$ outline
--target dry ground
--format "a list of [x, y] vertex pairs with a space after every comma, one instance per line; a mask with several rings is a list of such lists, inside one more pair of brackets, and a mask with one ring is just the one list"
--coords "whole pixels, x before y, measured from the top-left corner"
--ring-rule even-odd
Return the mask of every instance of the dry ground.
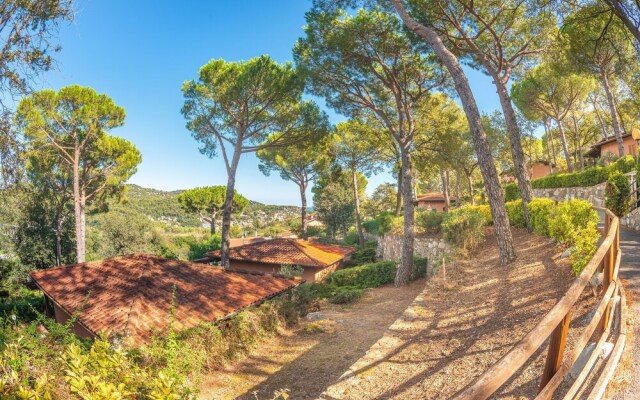
[[[514, 230], [514, 238], [519, 254], [518, 261], [506, 267], [498, 266], [495, 241], [489, 229], [487, 240], [480, 251], [468, 260], [447, 266], [447, 281], [442, 279], [441, 273], [427, 283], [415, 282], [407, 288], [386, 287], [370, 290], [361, 301], [350, 307], [329, 307], [330, 318], [320, 323], [305, 323], [296, 330], [277, 337], [258, 349], [251, 357], [224, 371], [206, 379], [202, 386], [202, 399], [236, 398], [249, 399], [271, 399], [278, 390], [287, 389], [291, 399], [337, 398], [354, 399], [438, 399], [450, 397], [494, 363], [527, 333], [556, 302], [573, 280], [568, 259], [559, 259], [562, 249], [523, 230]], [[507, 399], [531, 398], [536, 391], [544, 357], [541, 350], [518, 376], [518, 380], [507, 384], [496, 398]], [[588, 290], [581, 304], [573, 312], [572, 337], [585, 322], [585, 309], [595, 301]]]

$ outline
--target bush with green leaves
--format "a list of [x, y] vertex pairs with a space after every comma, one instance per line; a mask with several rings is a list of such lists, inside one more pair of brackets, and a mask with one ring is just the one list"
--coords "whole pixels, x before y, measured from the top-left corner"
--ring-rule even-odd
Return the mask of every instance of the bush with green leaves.
[[426, 233], [441, 233], [442, 228], [442, 224], [446, 215], [446, 213], [434, 211], [418, 211], [416, 217], [416, 227], [417, 229]]
[[522, 199], [518, 200], [514, 200], [506, 203], [506, 208], [510, 224], [515, 227], [522, 228], [526, 227], [526, 223], [524, 215], [524, 211], [522, 205]]
[[547, 198], [534, 198], [528, 205], [530, 220], [534, 233], [544, 236], [549, 236], [549, 219], [551, 211], [555, 206], [555, 201]]
[[605, 196], [605, 206], [617, 216], [621, 217], [629, 213], [631, 206], [631, 187], [628, 178], [617, 170], [616, 172], [612, 173], [607, 181]]
[[367, 241], [364, 248], [356, 250], [351, 256], [349, 260], [345, 262], [344, 268], [350, 268], [361, 265], [375, 262], [377, 246], [378, 242], [374, 240], [370, 241]]
[[403, 220], [402, 216], [396, 216], [391, 212], [383, 212], [376, 217], [372, 220], [367, 221], [362, 224], [366, 232], [376, 235], [381, 236], [385, 234], [390, 232], [401, 231], [403, 226]]
[[339, 287], [336, 292], [333, 296], [329, 298], [329, 302], [336, 304], [348, 304], [353, 303], [360, 299], [363, 294], [363, 290], [359, 288], [355, 287]]
[[[567, 187], [588, 187], [607, 182], [611, 176], [617, 173], [625, 174], [635, 170], [639, 167], [635, 158], [631, 154], [618, 159], [607, 166], [596, 166], [572, 173], [566, 173], [550, 175], [545, 177], [531, 180], [532, 189], [543, 189]], [[516, 184], [512, 183], [504, 186], [505, 196], [507, 201], [516, 199], [520, 197], [519, 191]]]
[[472, 206], [464, 206], [449, 212], [447, 218], [443, 221], [442, 228], [445, 241], [454, 245], [465, 251], [470, 251], [475, 249], [484, 240], [484, 228], [487, 223], [487, 219], [483, 212], [478, 207]]
[[518, 186], [514, 183], [504, 185], [505, 199], [507, 202], [519, 199], [521, 198]]
[[392, 261], [384, 261], [376, 263], [367, 264], [351, 268], [339, 270], [327, 276], [325, 281], [328, 285], [337, 286], [349, 286], [363, 288], [378, 287], [388, 283], [392, 283], [395, 277], [396, 263]]

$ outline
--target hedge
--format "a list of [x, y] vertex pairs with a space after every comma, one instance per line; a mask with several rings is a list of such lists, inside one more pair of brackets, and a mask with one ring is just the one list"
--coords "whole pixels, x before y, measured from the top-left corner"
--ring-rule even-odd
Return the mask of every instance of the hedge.
[[[393, 261], [380, 261], [382, 262], [371, 263], [351, 268], [339, 270], [328, 275], [324, 283], [330, 287], [350, 287], [362, 289], [378, 287], [395, 281], [397, 262]], [[414, 257], [411, 278], [413, 280], [426, 276], [427, 266], [428, 259], [419, 257]]]
[[[533, 189], [542, 189], [568, 187], [587, 187], [606, 182], [613, 174], [618, 173], [624, 174], [635, 170], [637, 166], [635, 157], [628, 155], [620, 158], [606, 167], [598, 166], [586, 169], [578, 172], [572, 173], [556, 174], [537, 179], [530, 180]], [[504, 186], [506, 200], [514, 200], [520, 197], [516, 183], [512, 183]]]

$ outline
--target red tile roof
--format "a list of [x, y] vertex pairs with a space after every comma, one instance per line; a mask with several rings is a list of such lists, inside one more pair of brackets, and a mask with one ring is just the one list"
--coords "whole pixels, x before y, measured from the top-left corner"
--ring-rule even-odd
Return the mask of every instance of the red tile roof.
[[416, 201], [440, 201], [444, 202], [445, 200], [444, 196], [442, 193], [436, 192], [432, 192], [423, 194], [417, 196]]
[[130, 344], [140, 345], [148, 342], [153, 332], [165, 330], [169, 325], [172, 306], [174, 313], [173, 327], [178, 330], [192, 327], [202, 322], [213, 322], [252, 304], [291, 288], [302, 282], [301, 278], [291, 278], [264, 274], [227, 271], [217, 267], [183, 261], [171, 260], [144, 254], [134, 254], [97, 261], [33, 271], [29, 274], [39, 288], [70, 315], [79, 310], [78, 322], [95, 335], [101, 332], [124, 334]]
[[[230, 249], [230, 260], [260, 262], [264, 263], [281, 265], [286, 264], [310, 267], [324, 268], [341, 260], [355, 251], [355, 248], [332, 244], [325, 244], [313, 240], [307, 241], [299, 239], [282, 238], [272, 239], [272, 240], [235, 247]], [[220, 258], [220, 250], [206, 254], [213, 258]]]

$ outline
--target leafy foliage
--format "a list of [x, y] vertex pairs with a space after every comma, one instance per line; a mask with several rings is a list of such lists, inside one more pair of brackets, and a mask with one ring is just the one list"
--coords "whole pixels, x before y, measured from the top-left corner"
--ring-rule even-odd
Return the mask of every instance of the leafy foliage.
[[464, 251], [471, 251], [477, 248], [484, 238], [484, 226], [488, 223], [483, 213], [473, 206], [465, 206], [451, 211], [446, 219], [442, 224], [442, 228], [444, 235], [444, 240], [457, 246]]
[[344, 287], [340, 287], [336, 292], [329, 300], [331, 303], [338, 304], [347, 304], [355, 302], [361, 298], [363, 294], [363, 290], [359, 288]]
[[625, 216], [630, 211], [631, 203], [631, 187], [628, 178], [617, 170], [608, 177], [605, 196], [605, 206], [619, 217]]

